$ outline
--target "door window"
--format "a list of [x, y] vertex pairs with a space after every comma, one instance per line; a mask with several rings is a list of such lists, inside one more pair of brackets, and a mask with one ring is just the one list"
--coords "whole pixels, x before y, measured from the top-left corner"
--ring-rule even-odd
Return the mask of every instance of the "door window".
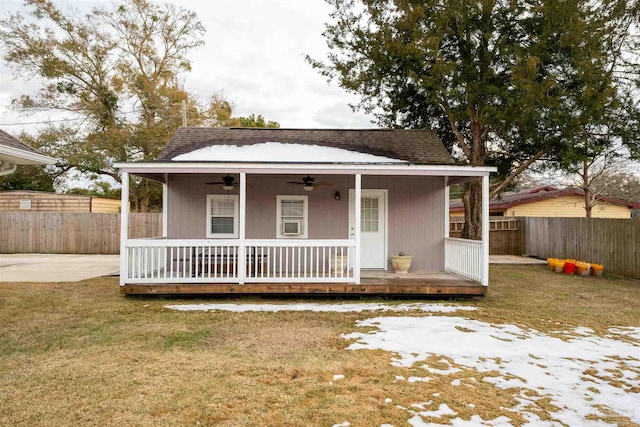
[[378, 232], [379, 228], [379, 202], [378, 197], [361, 197], [361, 232]]

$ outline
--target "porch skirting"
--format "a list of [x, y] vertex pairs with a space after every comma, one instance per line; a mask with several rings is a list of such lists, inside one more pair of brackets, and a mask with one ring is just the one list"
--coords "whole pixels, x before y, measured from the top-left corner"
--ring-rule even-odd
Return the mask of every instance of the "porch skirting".
[[363, 278], [361, 284], [329, 283], [251, 283], [242, 285], [231, 283], [202, 283], [198, 284], [186, 283], [128, 284], [120, 287], [121, 294], [132, 295], [195, 295], [195, 294], [252, 296], [271, 295], [297, 295], [354, 296], [367, 295], [417, 297], [465, 297], [484, 296], [488, 288], [470, 280], [446, 273], [434, 273], [430, 275], [422, 275], [418, 278], [399, 278], [395, 277], [387, 278]]

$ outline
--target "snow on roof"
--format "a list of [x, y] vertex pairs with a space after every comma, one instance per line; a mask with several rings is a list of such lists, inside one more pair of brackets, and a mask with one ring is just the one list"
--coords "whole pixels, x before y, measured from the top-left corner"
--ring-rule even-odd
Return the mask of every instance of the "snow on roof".
[[173, 157], [173, 161], [201, 161], [258, 162], [307, 163], [408, 163], [407, 161], [369, 154], [332, 147], [292, 143], [267, 142], [250, 145], [212, 145]]

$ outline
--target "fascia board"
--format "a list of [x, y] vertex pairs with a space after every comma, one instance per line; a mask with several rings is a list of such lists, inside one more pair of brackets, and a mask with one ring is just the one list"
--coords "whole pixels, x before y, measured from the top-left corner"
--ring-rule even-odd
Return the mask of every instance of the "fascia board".
[[113, 164], [115, 167], [130, 173], [208, 173], [222, 170], [226, 173], [238, 173], [242, 172], [263, 174], [294, 173], [335, 174], [392, 175], [421, 175], [444, 176], [484, 176], [497, 171], [496, 167], [482, 166], [425, 165], [385, 164], [320, 164], [298, 163], [293, 164], [267, 163], [214, 163], [198, 162], [190, 163], [182, 162], [160, 163], [128, 163], [121, 162]]
[[2, 145], [0, 145], [0, 159], [4, 159], [12, 163], [19, 165], [51, 165], [56, 163], [57, 159], [41, 154]]

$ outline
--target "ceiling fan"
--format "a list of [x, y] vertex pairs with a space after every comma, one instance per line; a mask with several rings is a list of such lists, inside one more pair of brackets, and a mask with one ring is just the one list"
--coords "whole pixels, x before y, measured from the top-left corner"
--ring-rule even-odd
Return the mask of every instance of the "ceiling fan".
[[221, 182], [207, 182], [206, 185], [222, 185], [223, 190], [229, 191], [233, 190], [235, 186], [234, 182], [235, 178], [227, 174], [228, 175], [223, 177]]
[[315, 179], [309, 175], [306, 176], [308, 177], [302, 177], [302, 182], [296, 181], [291, 181], [287, 182], [288, 184], [301, 185], [302, 185], [304, 190], [307, 191], [312, 191], [315, 187], [322, 186], [328, 186], [332, 185], [331, 183], [323, 182], [315, 182]]

